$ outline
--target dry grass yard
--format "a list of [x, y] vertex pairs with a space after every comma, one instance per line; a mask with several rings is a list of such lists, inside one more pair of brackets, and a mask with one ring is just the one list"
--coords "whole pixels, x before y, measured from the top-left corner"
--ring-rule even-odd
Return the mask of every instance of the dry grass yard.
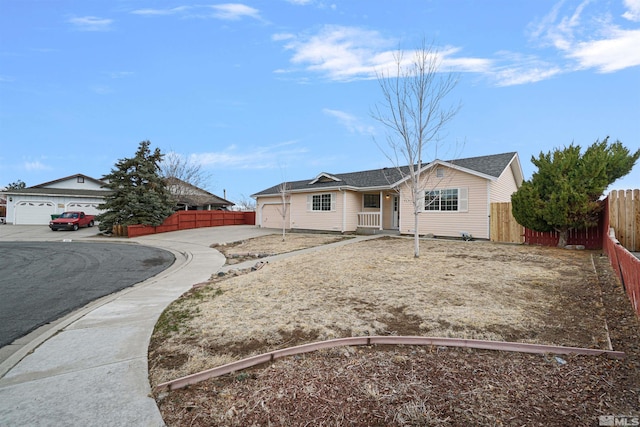
[[[597, 425], [598, 415], [639, 413], [638, 322], [606, 262], [598, 252], [459, 241], [422, 240], [420, 259], [413, 258], [411, 239], [384, 237], [292, 256], [246, 274], [221, 278], [214, 276], [209, 284], [186, 294], [167, 309], [156, 326], [149, 352], [150, 377], [152, 385], [267, 351], [330, 338], [371, 335], [416, 335], [509, 341], [607, 349], [611, 341], [615, 350], [626, 351], [629, 357], [621, 361], [600, 357], [574, 356], [561, 358], [474, 350], [410, 347], [340, 348], [292, 358], [156, 396], [167, 425], [381, 425]], [[268, 236], [218, 248], [233, 262], [251, 255], [282, 253], [336, 241], [340, 235], [288, 234], [284, 243], [280, 236]]]

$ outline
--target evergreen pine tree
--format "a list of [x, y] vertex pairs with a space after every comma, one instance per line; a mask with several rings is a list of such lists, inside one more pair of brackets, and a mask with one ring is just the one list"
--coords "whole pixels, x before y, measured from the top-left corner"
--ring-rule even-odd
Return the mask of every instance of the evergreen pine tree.
[[531, 161], [538, 169], [529, 181], [525, 181], [519, 190], [512, 195], [512, 213], [518, 223], [532, 230], [543, 232], [556, 230], [559, 234], [558, 248], [566, 246], [568, 230], [581, 229], [597, 225], [602, 206], [599, 200], [608, 186], [621, 177], [629, 173], [640, 156], [640, 149], [633, 154], [618, 141], [608, 146], [608, 137], [601, 142], [597, 140], [581, 155], [581, 147], [572, 145], [563, 149], [555, 149], [553, 153], [540, 154], [538, 158], [532, 157]]
[[101, 231], [111, 231], [114, 225], [127, 225], [142, 224], [156, 226], [162, 224], [165, 219], [173, 213], [174, 201], [161, 176], [159, 165], [164, 154], [157, 148], [151, 153], [149, 141], [142, 141], [134, 157], [121, 159], [116, 163], [114, 168], [103, 179], [109, 183], [105, 186], [113, 192], [105, 198], [105, 202], [98, 207], [105, 211], [96, 217]]

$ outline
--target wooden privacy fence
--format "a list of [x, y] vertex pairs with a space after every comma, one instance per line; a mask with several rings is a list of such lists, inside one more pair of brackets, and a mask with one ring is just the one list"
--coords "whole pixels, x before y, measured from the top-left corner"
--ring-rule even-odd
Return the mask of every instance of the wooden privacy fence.
[[522, 225], [518, 224], [512, 214], [512, 207], [510, 202], [505, 202], [503, 203], [491, 203], [490, 208], [490, 240], [492, 241], [506, 243], [524, 243], [524, 228]]
[[640, 189], [633, 190], [618, 190], [612, 191], [609, 195], [609, 226], [615, 230], [615, 236], [622, 246], [632, 252], [640, 252]]
[[[619, 190], [610, 192], [604, 223], [607, 232], [603, 240], [603, 246], [611, 265], [616, 273], [636, 313], [640, 318], [640, 260], [630, 251], [639, 251], [640, 238], [636, 234], [639, 227], [639, 196], [640, 190]], [[625, 244], [618, 237], [618, 231], [625, 239]]]
[[[528, 229], [517, 223], [511, 212], [512, 207], [510, 202], [492, 203], [490, 207], [490, 241], [506, 243], [521, 243], [533, 245], [552, 246], [557, 246], [559, 238], [559, 233], [555, 231], [547, 232], [539, 232]], [[581, 245], [588, 249], [602, 249], [604, 233], [604, 215], [601, 216], [599, 225], [591, 228], [580, 230], [569, 230], [567, 237], [567, 245]]]
[[617, 274], [626, 293], [633, 307], [636, 314], [640, 317], [640, 260], [630, 252], [622, 246], [611, 228], [611, 232], [604, 238], [604, 249], [614, 270]]
[[[567, 245], [579, 245], [591, 250], [602, 249], [603, 239], [603, 229], [602, 225], [603, 221], [602, 216], [600, 220], [600, 225], [580, 230], [569, 230], [567, 234]], [[559, 239], [559, 233], [555, 231], [547, 232], [538, 232], [525, 228], [524, 243], [532, 245], [553, 246], [557, 246]]]
[[[126, 232], [121, 231], [122, 235], [126, 235], [130, 238], [159, 233], [189, 229], [231, 225], [255, 225], [255, 212], [219, 211], [178, 211], [166, 219], [163, 224], [158, 226], [138, 225], [131, 225], [126, 227]], [[116, 226], [113, 230], [117, 235]]]

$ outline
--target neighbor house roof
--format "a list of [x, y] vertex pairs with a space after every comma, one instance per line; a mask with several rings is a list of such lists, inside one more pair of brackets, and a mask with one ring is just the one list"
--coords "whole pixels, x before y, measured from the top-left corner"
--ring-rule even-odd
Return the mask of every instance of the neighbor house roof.
[[[409, 172], [409, 166], [403, 166], [355, 172], [335, 174], [323, 172], [311, 179], [282, 183], [253, 194], [252, 197], [272, 195], [279, 194], [284, 184], [287, 192], [295, 192], [316, 191], [320, 189], [329, 189], [342, 188], [362, 191], [369, 190], [380, 190], [393, 188], [405, 179]], [[481, 176], [487, 179], [497, 179], [513, 161], [517, 161], [519, 171], [519, 163], [516, 152], [498, 154], [446, 161], [437, 160], [425, 165], [426, 169], [441, 165]], [[522, 179], [517, 175], [515, 179]]]
[[50, 181], [25, 188], [12, 190], [5, 190], [1, 193], [8, 195], [28, 195], [51, 196], [87, 197], [104, 197], [112, 192], [109, 190], [83, 189], [55, 188], [50, 188], [51, 185], [75, 179], [82, 177], [87, 182], [92, 182], [101, 186], [105, 184], [105, 182], [82, 174], [75, 174], [65, 177]]
[[84, 197], [104, 197], [112, 192], [111, 191], [105, 190], [91, 190], [75, 189], [31, 187], [17, 190], [9, 190], [3, 191], [3, 194], [10, 195], [17, 195], [19, 194], [24, 195], [57, 196]]
[[85, 181], [89, 181], [93, 182], [102, 186], [106, 184], [106, 182], [88, 176], [83, 174], [76, 174], [61, 178], [51, 181], [36, 185], [28, 188], [45, 188], [57, 183], [67, 181], [72, 179], [76, 179], [79, 177], [84, 178]]
[[[226, 207], [235, 205], [234, 203], [178, 178], [170, 177], [165, 181], [176, 198], [178, 203], [184, 203], [195, 206], [205, 205], [220, 206]], [[172, 187], [179, 187], [179, 189], [172, 189]]]

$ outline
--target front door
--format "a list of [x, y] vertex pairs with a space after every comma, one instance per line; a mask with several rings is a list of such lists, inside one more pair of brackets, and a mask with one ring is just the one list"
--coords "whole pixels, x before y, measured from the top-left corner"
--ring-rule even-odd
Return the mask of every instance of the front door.
[[394, 197], [393, 195], [392, 208], [392, 226], [395, 230], [399, 228], [399, 196], [395, 195]]

